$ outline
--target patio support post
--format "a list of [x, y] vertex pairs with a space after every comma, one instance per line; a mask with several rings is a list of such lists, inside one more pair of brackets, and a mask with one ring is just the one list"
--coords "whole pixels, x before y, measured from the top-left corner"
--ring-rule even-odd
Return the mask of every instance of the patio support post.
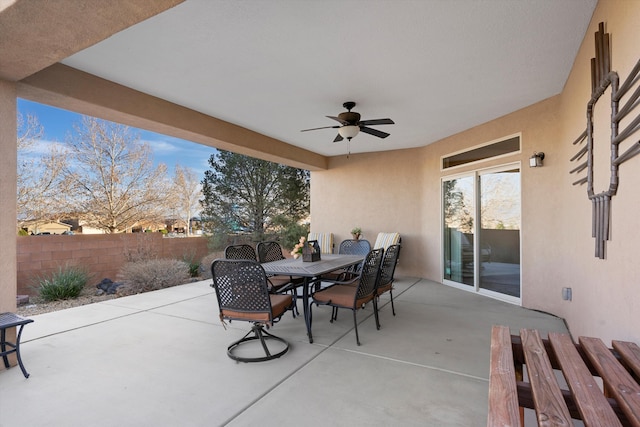
[[[0, 212], [0, 234], [4, 243], [0, 247], [0, 312], [16, 312], [17, 274], [16, 224], [17, 164], [17, 112], [16, 84], [0, 79], [0, 204], [2, 208]], [[7, 337], [11, 342], [15, 337], [15, 328], [7, 331]], [[14, 354], [10, 358], [10, 364], [15, 366], [16, 360]], [[0, 370], [4, 369], [4, 364], [0, 364]]]

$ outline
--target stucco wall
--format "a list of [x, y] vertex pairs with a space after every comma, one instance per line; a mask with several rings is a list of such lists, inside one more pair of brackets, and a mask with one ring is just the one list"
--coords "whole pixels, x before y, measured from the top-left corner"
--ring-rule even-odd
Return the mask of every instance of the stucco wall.
[[[521, 110], [419, 149], [336, 157], [331, 159], [328, 171], [312, 172], [312, 231], [333, 231], [337, 242], [349, 236], [349, 230], [357, 224], [363, 228], [365, 238], [373, 241], [378, 231], [399, 231], [403, 239], [403, 249], [398, 273], [441, 281], [440, 180], [443, 175], [439, 166], [440, 156], [517, 133], [522, 135], [522, 153], [486, 163], [483, 167], [513, 162], [522, 162], [522, 306], [545, 311], [565, 318], [574, 336], [587, 335], [610, 339], [640, 341], [640, 315], [636, 309], [640, 304], [640, 264], [637, 260], [637, 216], [640, 211], [640, 197], [637, 188], [640, 183], [640, 155], [620, 166], [620, 187], [612, 202], [612, 240], [607, 243], [606, 260], [594, 258], [594, 240], [591, 236], [591, 202], [587, 199], [586, 186], [572, 186], [577, 177], [568, 174], [576, 165], [568, 161], [577, 152], [572, 143], [586, 127], [586, 105], [591, 95], [590, 60], [595, 54], [593, 36], [599, 22], [604, 21], [606, 31], [612, 34], [612, 68], [625, 78], [640, 57], [640, 27], [636, 24], [640, 18], [640, 2], [620, 0], [601, 0], [598, 5], [564, 90], [561, 94]], [[528, 159], [534, 151], [543, 151], [546, 155], [543, 168], [528, 168]], [[573, 300], [569, 302], [561, 299], [561, 287], [573, 288]], [[608, 140], [602, 142], [608, 152]]]
[[[576, 178], [567, 174], [571, 167], [568, 160], [576, 151], [570, 144], [586, 127], [586, 105], [590, 97], [590, 76], [589, 59], [594, 57], [594, 36], [599, 22], [605, 22], [605, 31], [611, 34], [612, 54], [612, 70], [617, 71], [623, 81], [640, 58], [640, 1], [610, 0], [599, 2], [563, 93], [560, 114], [562, 126], [560, 151], [564, 173], [558, 187], [562, 189], [562, 199], [559, 208], [557, 244], [564, 261], [563, 265], [556, 265], [553, 276], [565, 286], [573, 287], [573, 302], [558, 304], [554, 308], [560, 316], [565, 317], [575, 335], [581, 334], [640, 341], [640, 264], [637, 259], [639, 233], [637, 227], [637, 218], [640, 211], [640, 155], [620, 165], [620, 184], [611, 206], [611, 239], [606, 245], [606, 260], [594, 258], [594, 240], [591, 236], [591, 203], [587, 200], [586, 185], [578, 187], [570, 185]], [[601, 148], [601, 158], [608, 158], [608, 125], [602, 138], [595, 141], [596, 151]], [[601, 178], [608, 184], [609, 170], [596, 169], [597, 192], [604, 190]], [[535, 308], [543, 307], [545, 303], [544, 289], [531, 296], [530, 305]], [[599, 103], [608, 111], [609, 96], [605, 95]], [[635, 143], [640, 138], [637, 133], [629, 139]], [[640, 113], [636, 107], [635, 117]]]
[[[427, 248], [422, 237], [423, 220], [422, 215], [423, 188], [420, 184], [425, 170], [423, 151], [418, 149], [405, 150], [345, 156], [331, 158], [328, 171], [312, 172], [311, 185], [311, 223], [313, 232], [333, 232], [336, 249], [342, 240], [351, 238], [350, 230], [356, 226], [362, 227], [362, 239], [367, 239], [374, 245], [378, 232], [397, 232], [401, 234], [403, 247], [398, 269], [405, 274], [416, 276], [424, 275], [424, 262], [431, 259], [436, 253], [427, 253]], [[420, 253], [425, 256], [421, 257], [414, 256]]]

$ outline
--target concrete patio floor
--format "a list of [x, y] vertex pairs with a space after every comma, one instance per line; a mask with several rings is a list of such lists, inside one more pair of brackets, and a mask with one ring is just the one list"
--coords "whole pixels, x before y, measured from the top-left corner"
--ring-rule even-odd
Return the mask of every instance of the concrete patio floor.
[[491, 325], [507, 324], [515, 334], [523, 327], [566, 332], [564, 320], [418, 278], [397, 279], [394, 299], [397, 315], [393, 317], [387, 295], [381, 300], [381, 330], [376, 330], [371, 306], [358, 312], [361, 346], [356, 345], [351, 313], [341, 310], [338, 320], [331, 325], [329, 307], [313, 307], [313, 345], [307, 342], [303, 317], [292, 318], [290, 312], [270, 331], [288, 340], [292, 347], [282, 358], [262, 363], [237, 363], [226, 357], [226, 346], [250, 330], [247, 322], [233, 322], [224, 329], [219, 321], [215, 293], [206, 281], [35, 316], [22, 334], [22, 357], [31, 378], [25, 379], [18, 367], [0, 372], [0, 427], [27, 426], [194, 426], [305, 425], [360, 425], [486, 426]]

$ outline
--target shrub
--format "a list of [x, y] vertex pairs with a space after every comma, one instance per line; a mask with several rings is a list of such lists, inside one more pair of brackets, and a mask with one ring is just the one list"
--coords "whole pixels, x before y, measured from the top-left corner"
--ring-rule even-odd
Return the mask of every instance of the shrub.
[[211, 265], [215, 259], [224, 258], [224, 253], [219, 251], [218, 252], [214, 252], [207, 255], [203, 258], [200, 264], [201, 265], [200, 272], [200, 276], [204, 279], [212, 279], [211, 269]]
[[78, 297], [88, 281], [89, 275], [85, 269], [75, 266], [60, 267], [49, 276], [41, 276], [37, 280], [38, 293], [43, 300], [48, 302], [58, 300], [72, 299]]
[[161, 289], [178, 285], [183, 284], [189, 281], [189, 265], [183, 261], [172, 259], [148, 259], [125, 264], [122, 268], [119, 275], [124, 285], [118, 293], [123, 294], [134, 294]]
[[288, 222], [285, 227], [282, 231], [280, 239], [280, 243], [283, 248], [287, 250], [291, 250], [299, 240], [301, 236], [306, 238], [309, 232], [309, 224], [300, 224], [296, 223]]
[[198, 277], [200, 270], [200, 264], [199, 262], [194, 260], [195, 256], [195, 252], [191, 252], [189, 255], [185, 254], [184, 256], [183, 254], [183, 261], [188, 265], [188, 269], [190, 277], [195, 278], [193, 277]]

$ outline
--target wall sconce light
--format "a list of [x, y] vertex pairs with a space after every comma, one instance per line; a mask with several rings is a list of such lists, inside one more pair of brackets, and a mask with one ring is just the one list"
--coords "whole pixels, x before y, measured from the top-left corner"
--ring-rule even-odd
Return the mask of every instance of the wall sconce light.
[[539, 152], [539, 153], [534, 152], [534, 154], [530, 157], [529, 162], [530, 167], [542, 167], [543, 165], [543, 159], [545, 158], [545, 154], [543, 152]]

